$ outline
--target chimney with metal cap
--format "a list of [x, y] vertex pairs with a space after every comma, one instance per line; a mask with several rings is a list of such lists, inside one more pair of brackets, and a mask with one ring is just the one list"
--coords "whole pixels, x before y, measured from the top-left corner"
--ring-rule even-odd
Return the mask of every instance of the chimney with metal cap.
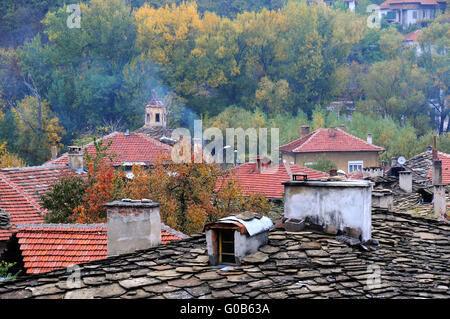
[[367, 136], [367, 143], [372, 144], [372, 134], [368, 133]]
[[82, 147], [76, 146], [69, 146], [68, 149], [68, 163], [69, 167], [71, 167], [77, 170], [79, 170], [83, 169], [83, 151]]

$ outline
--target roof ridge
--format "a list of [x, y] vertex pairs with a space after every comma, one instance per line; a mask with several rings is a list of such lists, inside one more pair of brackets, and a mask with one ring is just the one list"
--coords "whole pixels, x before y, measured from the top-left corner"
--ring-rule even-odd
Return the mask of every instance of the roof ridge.
[[17, 229], [33, 229], [40, 230], [38, 229], [46, 230], [44, 229], [62, 230], [66, 230], [72, 228], [83, 229], [90, 230], [88, 229], [100, 228], [104, 228], [106, 229], [107, 227], [105, 223], [96, 223], [88, 224], [90, 223], [80, 224], [73, 224], [53, 223], [43, 223], [39, 224], [21, 224], [17, 225]]
[[360, 138], [345, 131], [340, 129], [341, 128], [336, 128], [336, 129], [345, 134], [346, 134], [346, 135], [359, 140], [365, 144], [369, 146], [376, 147], [374, 148], [379, 148], [381, 150], [385, 150], [384, 148], [373, 144], [369, 143], [366, 141]]
[[[292, 151], [295, 152], [297, 151], [301, 148], [306, 145], [311, 141], [313, 137], [317, 135], [322, 129], [323, 128], [320, 128], [311, 133], [311, 136], [300, 145]], [[300, 140], [302, 138], [301, 136]]]
[[39, 211], [39, 212], [43, 213], [47, 212], [43, 208], [30, 197], [23, 189], [13, 182], [9, 180], [5, 174], [0, 171], [0, 179], [10, 187], [17, 193], [24, 197], [30, 205], [31, 205]]
[[173, 147], [169, 145], [161, 142], [143, 133], [137, 132], [133, 132], [131, 133], [136, 134], [151, 142], [156, 145], [159, 146], [166, 148], [167, 150], [171, 150], [172, 148]]

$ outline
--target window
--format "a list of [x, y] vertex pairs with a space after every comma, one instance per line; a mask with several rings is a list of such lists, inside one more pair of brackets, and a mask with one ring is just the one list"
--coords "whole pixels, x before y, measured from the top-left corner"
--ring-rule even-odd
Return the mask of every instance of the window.
[[219, 264], [233, 264], [237, 261], [235, 260], [234, 241], [234, 230], [220, 230], [218, 234], [219, 236], [218, 240], [219, 250], [218, 248], [219, 254]]
[[413, 19], [417, 19], [417, 15], [418, 17], [417, 12], [417, 11], [413, 11]]
[[160, 114], [158, 113], [156, 113], [155, 121], [158, 122], [160, 122]]
[[363, 161], [349, 161], [348, 164], [348, 170], [349, 174], [351, 172], [358, 171], [362, 171], [363, 167]]
[[145, 122], [149, 123], [150, 121], [150, 114], [147, 114], [147, 121]]

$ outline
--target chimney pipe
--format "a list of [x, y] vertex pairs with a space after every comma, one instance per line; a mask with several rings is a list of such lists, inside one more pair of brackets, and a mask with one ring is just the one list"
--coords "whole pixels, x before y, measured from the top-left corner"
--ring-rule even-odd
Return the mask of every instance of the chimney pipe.
[[310, 132], [310, 127], [306, 125], [302, 125], [304, 126], [301, 126], [301, 138], [302, 138], [309, 134]]
[[83, 151], [82, 147], [76, 146], [69, 146], [68, 155], [68, 165], [73, 168], [79, 170], [83, 169]]
[[52, 145], [51, 148], [51, 160], [53, 160], [57, 159], [57, 147], [56, 145]]
[[397, 165], [397, 157], [392, 157], [391, 160], [391, 167], [393, 167]]
[[345, 124], [341, 124], [340, 126], [339, 124], [339, 129], [342, 131], [346, 132], [346, 125]]
[[441, 185], [442, 183], [442, 161], [440, 160], [433, 160], [432, 169], [432, 184], [435, 185]]
[[367, 136], [367, 143], [372, 144], [372, 134], [369, 133]]
[[139, 250], [147, 249], [161, 244], [161, 220], [159, 210], [160, 204], [147, 199], [138, 200], [122, 199], [105, 204], [107, 211], [107, 256], [129, 253]]
[[432, 157], [433, 161], [438, 160], [439, 160], [438, 156], [437, 145], [437, 136], [433, 136], [433, 142]]

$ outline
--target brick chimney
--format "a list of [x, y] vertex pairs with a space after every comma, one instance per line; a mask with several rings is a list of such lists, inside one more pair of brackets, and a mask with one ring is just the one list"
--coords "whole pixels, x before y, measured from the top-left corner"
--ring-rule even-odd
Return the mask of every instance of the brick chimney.
[[335, 131], [335, 127], [329, 127], [328, 129], [329, 137], [334, 137], [336, 133]]
[[301, 127], [300, 133], [301, 137], [302, 138], [309, 134], [310, 132], [310, 127], [306, 125], [304, 125], [302, 126]]
[[372, 144], [372, 134], [369, 133], [367, 136], [367, 140], [366, 138], [367, 142], [367, 143]]
[[69, 146], [68, 155], [68, 163], [69, 167], [79, 170], [83, 169], [83, 151], [82, 147], [76, 146]]
[[124, 199], [118, 200], [105, 204], [107, 208], [107, 256], [122, 254], [131, 253], [137, 250], [142, 250], [157, 246], [161, 244], [161, 221], [159, 211], [160, 204], [145, 199], [139, 200]]

